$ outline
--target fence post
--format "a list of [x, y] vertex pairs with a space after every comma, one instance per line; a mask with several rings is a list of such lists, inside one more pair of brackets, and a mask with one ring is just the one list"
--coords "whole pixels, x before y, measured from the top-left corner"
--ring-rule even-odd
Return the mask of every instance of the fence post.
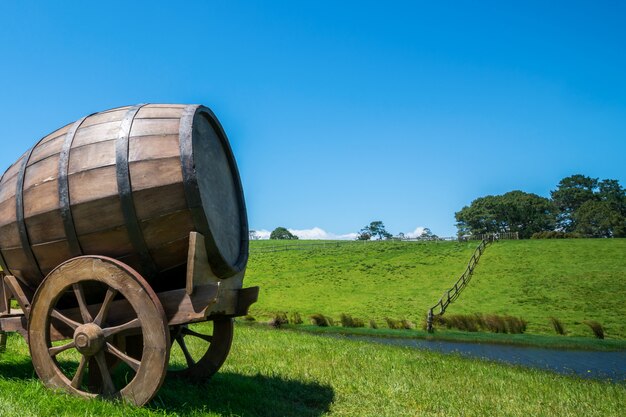
[[433, 321], [434, 317], [433, 316], [433, 312], [432, 308], [430, 309], [429, 309], [427, 317], [427, 331], [430, 333], [434, 332], [433, 331]]

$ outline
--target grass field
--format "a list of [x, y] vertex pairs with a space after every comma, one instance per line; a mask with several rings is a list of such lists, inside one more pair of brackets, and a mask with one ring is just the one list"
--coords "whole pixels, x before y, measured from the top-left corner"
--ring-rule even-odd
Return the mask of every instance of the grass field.
[[[261, 291], [258, 303], [253, 306], [252, 314], [265, 318], [275, 311], [298, 312], [305, 317], [314, 313], [327, 314], [337, 319], [342, 312], [367, 320], [374, 319], [382, 327], [385, 317], [406, 318], [418, 324], [422, 321], [426, 311], [456, 279], [463, 271], [477, 243], [442, 242], [438, 243], [393, 242], [347, 243], [335, 248], [310, 248], [295, 251], [263, 252], [259, 250], [276, 243], [265, 241], [253, 241], [251, 245], [251, 254], [245, 285], [260, 285]], [[449, 308], [448, 313], [494, 313], [520, 316], [528, 321], [528, 333], [554, 334], [548, 318], [553, 315], [563, 322], [570, 336], [594, 336], [583, 320], [596, 320], [605, 327], [607, 338], [626, 338], [626, 284], [626, 239], [574, 239], [570, 240], [540, 240], [502, 241], [488, 247], [469, 286], [455, 303]]]
[[519, 416], [538, 415], [571, 416], [621, 416], [626, 406], [626, 385], [602, 383], [533, 370], [411, 349], [376, 345], [340, 339], [322, 337], [288, 331], [237, 325], [233, 349], [222, 371], [206, 384], [193, 385], [168, 379], [151, 404], [143, 408], [96, 400], [88, 401], [46, 390], [35, 376], [26, 345], [19, 336], [10, 335], [8, 352], [0, 354], [0, 415], [25, 417], [96, 416], [378, 416]]

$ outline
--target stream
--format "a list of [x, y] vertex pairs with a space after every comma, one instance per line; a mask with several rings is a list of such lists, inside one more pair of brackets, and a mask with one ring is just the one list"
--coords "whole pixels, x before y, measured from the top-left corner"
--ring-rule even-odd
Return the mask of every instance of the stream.
[[541, 369], [568, 375], [574, 375], [584, 378], [607, 380], [620, 383], [626, 383], [626, 351], [600, 351], [566, 350], [512, 345], [456, 342], [436, 340], [389, 338], [383, 338], [349, 335], [344, 335], [346, 339], [365, 341], [373, 343], [431, 350], [447, 354], [458, 354], [463, 357], [478, 358]]

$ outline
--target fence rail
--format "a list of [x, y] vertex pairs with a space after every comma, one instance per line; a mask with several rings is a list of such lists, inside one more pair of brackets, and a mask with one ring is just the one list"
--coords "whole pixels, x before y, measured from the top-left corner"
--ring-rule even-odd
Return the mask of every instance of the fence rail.
[[427, 317], [427, 330], [432, 333], [433, 327], [433, 323], [435, 314], [434, 311], [439, 307], [439, 312], [436, 314], [440, 316], [444, 314], [448, 306], [457, 299], [470, 281], [472, 277], [475, 268], [480, 258], [484, 252], [488, 244], [498, 240], [502, 237], [497, 234], [482, 236], [481, 242], [474, 251], [463, 274], [458, 278], [454, 285], [449, 290], [445, 291], [439, 301], [428, 310]]

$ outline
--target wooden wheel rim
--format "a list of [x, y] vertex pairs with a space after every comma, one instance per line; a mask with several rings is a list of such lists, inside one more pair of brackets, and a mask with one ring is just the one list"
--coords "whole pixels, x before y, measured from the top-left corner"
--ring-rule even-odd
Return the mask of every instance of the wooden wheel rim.
[[[212, 335], [204, 335], [193, 331], [185, 333], [183, 325], [180, 329], [174, 329], [174, 334], [172, 338], [172, 344], [177, 343], [183, 352], [186, 362], [186, 368], [168, 370], [168, 374], [176, 377], [194, 379], [208, 379], [218, 371], [225, 361], [229, 353], [233, 338], [234, 324], [232, 318], [213, 320], [213, 330]], [[186, 344], [185, 339], [197, 337], [209, 342], [206, 352], [196, 361], [192, 360], [185, 352], [186, 348]]]
[[[103, 396], [113, 398], [121, 398], [137, 405], [143, 405], [155, 395], [164, 380], [169, 356], [169, 334], [165, 312], [157, 296], [148, 284], [136, 271], [124, 264], [111, 258], [92, 256], [82, 256], [65, 262], [53, 270], [44, 280], [37, 290], [33, 299], [28, 326], [29, 348], [36, 372], [45, 385], [51, 388], [61, 388], [72, 394], [91, 398]], [[87, 281], [97, 281], [122, 294], [130, 304], [136, 314], [143, 337], [143, 351], [134, 378], [121, 389], [102, 395], [89, 392], [72, 386], [72, 382], [59, 367], [54, 355], [50, 351], [50, 320], [57, 302], [69, 287]], [[89, 362], [94, 356], [82, 355], [80, 369], [84, 360]]]

